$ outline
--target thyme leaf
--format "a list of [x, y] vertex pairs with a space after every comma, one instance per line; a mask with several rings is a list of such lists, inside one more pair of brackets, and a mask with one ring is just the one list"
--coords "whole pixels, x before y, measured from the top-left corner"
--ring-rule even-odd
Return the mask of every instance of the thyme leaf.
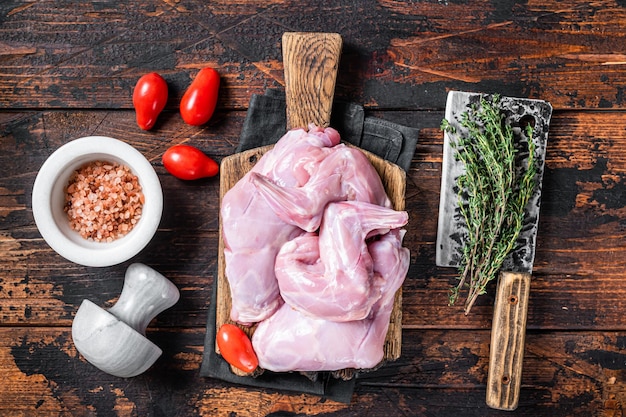
[[453, 138], [452, 145], [455, 149], [455, 158], [464, 164], [465, 172], [457, 178], [459, 205], [460, 213], [465, 224], [467, 233], [460, 262], [458, 284], [450, 290], [449, 304], [453, 305], [461, 296], [462, 290], [467, 289], [464, 310], [467, 316], [479, 296], [486, 293], [487, 284], [496, 277], [506, 257], [515, 246], [523, 225], [525, 208], [535, 189], [536, 160], [532, 126], [525, 127], [528, 156], [519, 162], [513, 127], [505, 122], [505, 116], [501, 109], [500, 95], [493, 95], [489, 98], [481, 97], [480, 102], [461, 115], [460, 125], [466, 129], [467, 135], [459, 135], [448, 120], [443, 119], [441, 128]]

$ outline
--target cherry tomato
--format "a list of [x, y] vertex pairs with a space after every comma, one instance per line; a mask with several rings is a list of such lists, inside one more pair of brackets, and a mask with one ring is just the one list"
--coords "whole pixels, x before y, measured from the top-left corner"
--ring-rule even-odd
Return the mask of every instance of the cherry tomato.
[[158, 116], [164, 108], [167, 102], [168, 96], [168, 87], [166, 82], [159, 74], [152, 72], [143, 76], [138, 80], [133, 93], [133, 104], [136, 111], [136, 117], [137, 123], [142, 130], [150, 130], [154, 125]]
[[180, 105], [181, 116], [186, 123], [190, 125], [199, 126], [207, 122], [212, 116], [217, 104], [220, 79], [218, 72], [212, 68], [207, 67], [201, 70], [183, 95]]
[[238, 326], [231, 324], [223, 324], [220, 328], [217, 334], [217, 345], [223, 358], [231, 365], [247, 373], [253, 372], [258, 366], [258, 359], [253, 349], [252, 344], [248, 336]]
[[178, 144], [171, 147], [163, 154], [162, 161], [165, 168], [174, 176], [180, 179], [187, 180], [193, 180], [202, 178], [215, 176], [219, 170], [219, 165], [212, 159], [206, 155], [199, 149], [189, 145]]

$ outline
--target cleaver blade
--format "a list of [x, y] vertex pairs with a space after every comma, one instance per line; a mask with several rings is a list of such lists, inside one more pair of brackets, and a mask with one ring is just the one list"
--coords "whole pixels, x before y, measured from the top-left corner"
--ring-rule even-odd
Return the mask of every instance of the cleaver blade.
[[[536, 170], [535, 189], [525, 209], [524, 225], [514, 248], [507, 256], [502, 266], [497, 287], [492, 328], [486, 402], [489, 407], [505, 410], [514, 410], [518, 404], [521, 379], [530, 280], [533, 267], [541, 197], [541, 192], [549, 125], [553, 108], [547, 101], [501, 96], [501, 107], [506, 123], [513, 126], [515, 144], [520, 144], [527, 140], [523, 134], [523, 127], [530, 123], [533, 127], [533, 140], [535, 144]], [[448, 133], [444, 132], [441, 190], [436, 249], [436, 265], [446, 267], [459, 267], [463, 249], [467, 236], [467, 230], [460, 212], [457, 179], [464, 171], [463, 162], [456, 160], [453, 140]], [[479, 106], [481, 98], [490, 96], [478, 93], [450, 91], [447, 98], [445, 118], [455, 129], [457, 135], [467, 135], [467, 130], [461, 126], [461, 116], [473, 106]], [[527, 145], [519, 148], [527, 150]]]

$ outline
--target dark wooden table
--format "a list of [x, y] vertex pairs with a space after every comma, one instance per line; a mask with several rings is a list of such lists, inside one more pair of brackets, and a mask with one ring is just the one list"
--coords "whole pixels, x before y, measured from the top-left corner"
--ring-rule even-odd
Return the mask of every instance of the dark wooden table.
[[[0, 416], [96, 415], [133, 416], [282, 416], [305, 415], [360, 416], [475, 416], [508, 415], [485, 407], [485, 391], [494, 288], [464, 317], [461, 306], [448, 307], [448, 290], [455, 282], [454, 271], [435, 266], [435, 242], [441, 172], [442, 134], [439, 129], [447, 91], [453, 89], [544, 99], [554, 106], [547, 156], [537, 254], [531, 292], [523, 382], [519, 408], [512, 415], [541, 416], [622, 416], [626, 405], [626, 5], [619, 0], [514, 2], [508, 1], [343, 1], [145, 0], [80, 2], [75, 0], [0, 1], [0, 378]], [[422, 129], [407, 180], [407, 206], [411, 219], [406, 242], [411, 251], [411, 267], [404, 285], [402, 356], [399, 360], [359, 379], [350, 405], [308, 395], [243, 387], [198, 376], [216, 262], [218, 235], [218, 178], [185, 183], [170, 176], [162, 166], [161, 156], [170, 145], [188, 142], [218, 160], [234, 152], [251, 94], [284, 86], [280, 38], [284, 31], [338, 31], [345, 41], [335, 97], [364, 104], [368, 114]], [[151, 161], [164, 187], [165, 209], [158, 233], [146, 249], [127, 263], [107, 268], [86, 268], [60, 258], [43, 240], [32, 218], [31, 192], [38, 169], [52, 152], [70, 140], [89, 135], [113, 136], [132, 144]], [[112, 377], [91, 366], [77, 352], [70, 336], [72, 320], [83, 298], [105, 307], [114, 304], [121, 290], [124, 271], [131, 261], [144, 262], [170, 278], [181, 291], [181, 300], [151, 323], [147, 334], [165, 353], [147, 373], [128, 379]], [[218, 111], [208, 124], [196, 128], [183, 123], [176, 108], [183, 92], [201, 67], [214, 66], [223, 77]], [[130, 96], [138, 77], [154, 70], [163, 75], [171, 89], [168, 107], [152, 132], [138, 129]]]

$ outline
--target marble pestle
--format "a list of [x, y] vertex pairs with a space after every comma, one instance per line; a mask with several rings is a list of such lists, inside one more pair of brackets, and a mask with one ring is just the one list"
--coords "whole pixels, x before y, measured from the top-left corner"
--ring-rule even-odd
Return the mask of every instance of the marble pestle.
[[105, 372], [118, 377], [132, 377], [144, 372], [162, 355], [162, 350], [145, 336], [145, 331], [148, 325], [158, 314], [174, 305], [179, 300], [179, 291], [174, 284], [157, 271], [143, 264], [133, 263], [127, 269], [122, 292], [116, 304], [107, 311], [88, 300], [83, 301], [74, 318], [72, 325], [72, 336], [76, 349], [93, 365]]

